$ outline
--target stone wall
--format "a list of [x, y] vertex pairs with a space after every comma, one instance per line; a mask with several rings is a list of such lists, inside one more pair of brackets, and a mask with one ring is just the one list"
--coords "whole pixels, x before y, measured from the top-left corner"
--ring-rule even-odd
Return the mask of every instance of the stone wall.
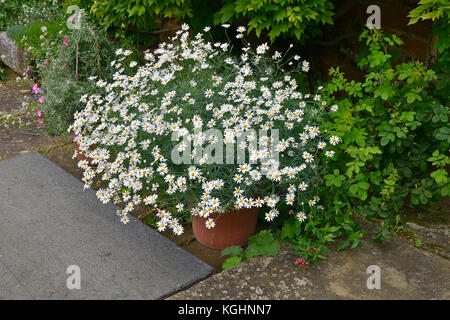
[[14, 71], [19, 74], [23, 74], [25, 70], [24, 62], [26, 59], [26, 53], [15, 44], [14, 41], [8, 38], [5, 31], [0, 31], [0, 58], [2, 62]]

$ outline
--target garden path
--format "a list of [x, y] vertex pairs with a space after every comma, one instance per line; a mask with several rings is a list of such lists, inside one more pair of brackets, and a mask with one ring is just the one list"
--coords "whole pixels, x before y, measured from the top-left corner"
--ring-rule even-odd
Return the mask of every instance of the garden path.
[[[240, 264], [215, 275], [167, 299], [173, 300], [185, 299], [190, 300], [217, 299], [229, 300], [236, 299], [281, 299], [285, 300], [316, 299], [426, 299], [441, 299], [448, 300], [450, 296], [450, 280], [449, 276], [450, 264], [448, 259], [420, 249], [397, 237], [392, 239], [386, 245], [376, 244], [367, 235], [364, 241], [365, 247], [337, 252], [333, 251], [322, 261], [303, 270], [299, 270], [294, 264], [296, 258], [295, 251], [284, 245], [276, 257], [258, 257], [247, 260]], [[368, 289], [367, 282], [371, 274], [367, 274], [367, 268], [373, 265], [379, 266], [380, 275], [380, 289]]]
[[30, 152], [20, 156], [0, 161], [0, 268], [0, 299], [160, 299], [180, 290], [214, 273], [213, 268], [134, 218], [127, 225], [121, 224], [115, 212], [118, 208], [111, 204], [105, 205], [99, 202], [93, 190], [83, 191], [83, 183], [37, 152]]

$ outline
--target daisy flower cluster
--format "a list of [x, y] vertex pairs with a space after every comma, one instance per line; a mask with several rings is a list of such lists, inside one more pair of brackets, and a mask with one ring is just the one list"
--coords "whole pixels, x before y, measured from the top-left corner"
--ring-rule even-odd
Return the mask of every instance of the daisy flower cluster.
[[[97, 191], [97, 196], [103, 203], [114, 202], [122, 208], [117, 213], [125, 224], [128, 220], [127, 216], [141, 203], [157, 210], [157, 226], [160, 231], [171, 229], [176, 235], [183, 232], [182, 222], [189, 216], [205, 217], [207, 228], [214, 228], [216, 222], [209, 215], [245, 208], [264, 207], [266, 220], [271, 221], [280, 214], [280, 205], [292, 206], [301, 222], [321, 208], [316, 192], [321, 172], [320, 158], [334, 156], [333, 146], [339, 143], [339, 138], [322, 132], [319, 125], [328, 114], [338, 107], [328, 106], [320, 95], [299, 92], [295, 75], [309, 70], [309, 64], [297, 55], [287, 58], [277, 51], [271, 52], [266, 42], [253, 49], [243, 39], [244, 26], [237, 29], [237, 37], [244, 45], [237, 55], [229, 42], [213, 42], [206, 31], [191, 37], [188, 25], [183, 25], [169, 43], [162, 43], [152, 52], [145, 52], [146, 63], [142, 65], [126, 61], [132, 51], [119, 49], [112, 64], [117, 69], [112, 82], [94, 79], [99, 89], [97, 94], [80, 97], [85, 109], [76, 113], [74, 122], [69, 129], [73, 133], [82, 153], [92, 160], [79, 161], [78, 166], [84, 170], [83, 180], [86, 188], [91, 187], [95, 178], [102, 180], [104, 187]], [[234, 146], [238, 152], [222, 154], [215, 147], [219, 144]], [[174, 161], [174, 154], [186, 154], [189, 161]], [[239, 158], [240, 151], [246, 159]], [[211, 148], [216, 151], [208, 153]]]

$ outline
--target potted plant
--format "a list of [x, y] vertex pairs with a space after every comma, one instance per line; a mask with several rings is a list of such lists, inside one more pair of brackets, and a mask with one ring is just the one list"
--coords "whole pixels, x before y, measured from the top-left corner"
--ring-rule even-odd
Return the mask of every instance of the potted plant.
[[[97, 191], [98, 198], [105, 203], [112, 201], [124, 207], [117, 212], [123, 222], [128, 223], [127, 215], [138, 205], [143, 203], [157, 209], [157, 230], [172, 229], [175, 234], [182, 234], [184, 221], [192, 220], [195, 235], [202, 244], [219, 249], [235, 244], [244, 245], [249, 237], [254, 233], [259, 209], [264, 210], [265, 219], [270, 222], [280, 214], [278, 208], [283, 202], [292, 207], [301, 221], [320, 208], [314, 186], [321, 171], [319, 158], [322, 154], [332, 158], [334, 151], [328, 149], [340, 140], [336, 137], [326, 137], [317, 126], [331, 109], [320, 96], [300, 93], [296, 76], [309, 70], [309, 64], [296, 55], [284, 60], [277, 50], [268, 56], [269, 46], [263, 43], [253, 51], [244, 39], [241, 56], [232, 56], [230, 43], [207, 41], [201, 32], [190, 39], [188, 26], [184, 24], [168, 44], [163, 42], [153, 53], [145, 52], [146, 65], [139, 66], [133, 61], [129, 66], [136, 69], [131, 75], [124, 74], [124, 61], [131, 51], [118, 49], [114, 63], [117, 69], [112, 82], [98, 80], [99, 93], [80, 99], [87, 106], [75, 115], [75, 121], [69, 129], [75, 133], [80, 147], [92, 161], [80, 161], [79, 166], [85, 170], [85, 183], [88, 188], [96, 175], [108, 182], [108, 186]], [[238, 27], [236, 37], [243, 39], [244, 27]]]

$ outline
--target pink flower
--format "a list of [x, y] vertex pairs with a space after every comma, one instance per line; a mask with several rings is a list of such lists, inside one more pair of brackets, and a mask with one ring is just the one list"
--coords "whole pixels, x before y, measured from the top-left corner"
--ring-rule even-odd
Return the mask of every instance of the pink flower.
[[66, 39], [63, 41], [64, 45], [68, 45], [68, 40]]
[[27, 73], [32, 69], [28, 66], [25, 72], [26, 73]]
[[39, 124], [43, 124], [43, 119], [42, 118], [38, 118], [38, 122]]
[[40, 108], [37, 112], [37, 116], [40, 117], [42, 116], [42, 112]]
[[65, 63], [64, 62], [63, 67], [67, 67], [67, 64]]
[[40, 88], [39, 88], [38, 84], [34, 84], [33, 89], [32, 87], [32, 92], [36, 94], [38, 94], [40, 92]]
[[74, 20], [74, 17], [72, 16], [67, 19], [71, 22]]
[[39, 98], [39, 102], [42, 103], [44, 100], [44, 96], [42, 96]]
[[301, 269], [309, 264], [307, 261], [301, 258], [298, 258], [294, 263]]
[[50, 63], [47, 59], [45, 62], [46, 67], [47, 66], [51, 65], [50, 64]]

